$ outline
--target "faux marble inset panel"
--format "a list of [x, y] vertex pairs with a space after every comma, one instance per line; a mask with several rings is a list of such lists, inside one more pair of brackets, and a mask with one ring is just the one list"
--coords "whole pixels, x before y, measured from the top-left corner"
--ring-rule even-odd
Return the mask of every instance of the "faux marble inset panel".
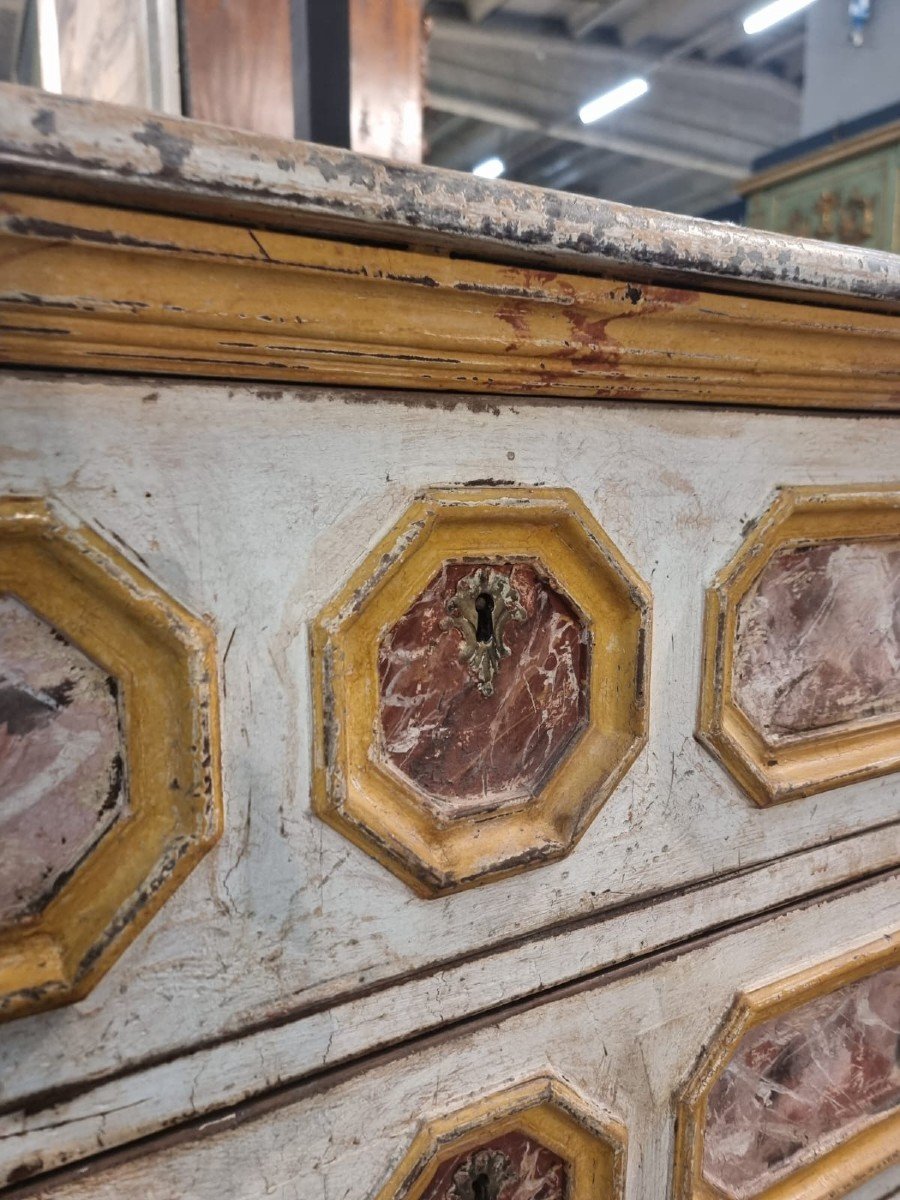
[[124, 752], [116, 681], [14, 596], [0, 595], [0, 925], [37, 911], [121, 813], [126, 803]]
[[734, 652], [733, 685], [736, 702], [768, 742], [900, 709], [900, 540], [893, 540], [834, 542], [785, 548], [775, 553], [740, 605]]
[[450, 1159], [440, 1166], [431, 1184], [423, 1194], [422, 1200], [564, 1200], [569, 1194], [568, 1168], [563, 1159], [526, 1134], [514, 1131], [485, 1142], [477, 1148]]
[[[590, 649], [588, 635], [576, 610], [535, 562], [486, 564], [455, 562], [445, 564], [402, 618], [389, 629], [380, 646], [379, 670], [382, 753], [387, 761], [453, 816], [532, 798], [586, 722]], [[506, 653], [486, 689], [473, 671], [460, 630], [449, 617], [458, 586], [482, 569], [510, 585], [517, 612], [502, 628]]]
[[769, 1185], [822, 1154], [900, 1104], [900, 967], [894, 966], [812, 1000], [793, 1011], [758, 1024], [745, 1035], [708, 1096], [703, 1162], [703, 1176], [734, 1200], [748, 1200]]

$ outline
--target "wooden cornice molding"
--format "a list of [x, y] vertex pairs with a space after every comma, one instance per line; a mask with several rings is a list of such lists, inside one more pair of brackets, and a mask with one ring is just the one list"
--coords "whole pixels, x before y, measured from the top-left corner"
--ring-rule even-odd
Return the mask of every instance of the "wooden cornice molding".
[[900, 409], [900, 321], [887, 315], [636, 284], [383, 248], [9, 193], [0, 196], [0, 360], [10, 365], [171, 374], [436, 391], [860, 410]]
[[623, 205], [600, 199], [423, 166], [393, 163], [326, 146], [246, 133], [129, 108], [59, 96], [10, 84], [0, 84], [0, 188], [157, 212], [172, 212], [251, 226], [427, 250], [438, 248], [471, 258], [513, 262], [588, 275], [700, 288], [897, 312], [900, 308], [900, 260], [885, 252], [826, 243]]

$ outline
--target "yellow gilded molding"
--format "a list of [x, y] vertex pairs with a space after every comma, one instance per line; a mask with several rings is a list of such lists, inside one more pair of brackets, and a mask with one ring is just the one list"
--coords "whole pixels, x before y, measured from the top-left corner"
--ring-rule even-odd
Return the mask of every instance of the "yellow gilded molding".
[[[311, 632], [315, 720], [313, 806], [318, 815], [425, 896], [447, 893], [560, 858], [569, 852], [639, 753], [647, 736], [649, 693], [650, 599], [647, 589], [577, 496], [567, 489], [519, 488], [461, 488], [429, 491], [418, 498], [316, 619]], [[380, 753], [378, 653], [382, 635], [406, 610], [444, 563], [462, 560], [538, 561], [583, 615], [592, 646], [587, 687], [588, 719], [577, 740], [527, 801], [452, 819], [435, 811], [428, 799], [401, 775], [385, 767]]]
[[406, 1154], [388, 1180], [374, 1195], [372, 1200], [423, 1200], [442, 1166], [478, 1151], [479, 1147], [513, 1133], [524, 1135], [532, 1145], [538, 1144], [566, 1163], [568, 1178], [567, 1200], [622, 1200], [624, 1195], [627, 1143], [626, 1128], [598, 1104], [590, 1102], [556, 1077], [542, 1075], [481, 1099], [456, 1112], [423, 1123]]
[[735, 700], [734, 653], [740, 606], [776, 552], [789, 548], [900, 537], [900, 488], [896, 485], [784, 487], [750, 532], [728, 565], [717, 575], [706, 596], [703, 661], [697, 737], [720, 761], [758, 805], [767, 806], [891, 772], [900, 768], [900, 715], [897, 711], [843, 722], [771, 742], [757, 729]]
[[[674, 1169], [674, 1200], [733, 1200], [730, 1193], [706, 1179], [703, 1169], [709, 1095], [746, 1035], [765, 1022], [794, 1011], [808, 1003], [885, 970], [900, 965], [900, 930], [784, 979], [738, 995], [729, 1013], [703, 1054], [676, 1102], [676, 1139]], [[794, 1170], [780, 1176], [752, 1193], [752, 1200], [836, 1200], [900, 1160], [900, 1110], [895, 1106], [844, 1137], [831, 1138], [829, 1147], [812, 1160], [802, 1160]]]
[[215, 644], [211, 630], [167, 595], [105, 539], [54, 504], [38, 498], [0, 498], [0, 594], [11, 595], [65, 637], [115, 680], [122, 696], [128, 806], [40, 911], [0, 928], [0, 1020], [17, 1017], [77, 1000], [86, 995], [219, 837], [222, 823]]
[[424, 390], [783, 406], [895, 410], [899, 407], [900, 329], [896, 317], [806, 304], [719, 294], [453, 258], [438, 254], [350, 244], [304, 236], [10, 193], [0, 195], [0, 361], [22, 365]]

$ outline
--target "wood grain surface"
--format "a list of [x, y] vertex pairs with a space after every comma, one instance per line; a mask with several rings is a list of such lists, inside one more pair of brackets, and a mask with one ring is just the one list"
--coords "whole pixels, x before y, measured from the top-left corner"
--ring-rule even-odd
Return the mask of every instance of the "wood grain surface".
[[252, 132], [290, 138], [294, 136], [293, 75], [290, 0], [181, 0], [183, 43], [182, 53], [190, 116], [198, 120]]
[[420, 0], [349, 0], [350, 32], [350, 129], [352, 149], [361, 153], [412, 163], [421, 163], [423, 153], [424, 63], [423, 12]]

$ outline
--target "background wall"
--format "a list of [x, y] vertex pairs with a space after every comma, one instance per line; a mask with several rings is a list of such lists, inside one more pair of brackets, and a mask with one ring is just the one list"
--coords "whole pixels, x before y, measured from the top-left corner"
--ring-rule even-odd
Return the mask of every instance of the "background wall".
[[801, 136], [812, 135], [838, 124], [894, 103], [900, 98], [900, 2], [896, 0], [873, 0], [871, 17], [862, 46], [852, 46], [848, 35], [847, 0], [820, 0], [808, 10], [805, 49], [805, 74], [801, 118]]

